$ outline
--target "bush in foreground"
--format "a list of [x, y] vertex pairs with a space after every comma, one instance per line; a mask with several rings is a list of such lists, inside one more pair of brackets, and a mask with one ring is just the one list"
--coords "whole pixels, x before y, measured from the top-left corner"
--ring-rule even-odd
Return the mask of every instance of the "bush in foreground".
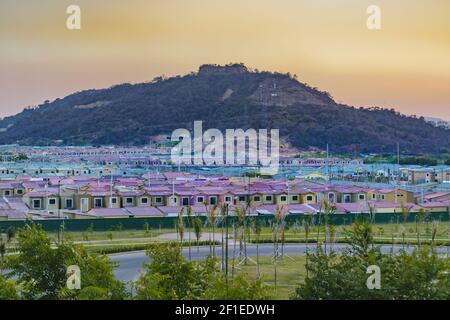
[[[4, 267], [8, 272], [5, 277], [15, 279], [18, 298], [31, 299], [78, 299], [82, 298], [97, 299], [121, 299], [126, 297], [124, 285], [113, 276], [112, 270], [113, 266], [105, 255], [91, 255], [81, 246], [76, 245], [68, 241], [63, 241], [56, 246], [52, 245], [51, 241], [40, 227], [32, 225], [19, 230], [17, 237], [17, 247], [19, 254], [6, 257], [4, 263]], [[77, 265], [81, 272], [81, 290], [69, 290], [66, 285], [67, 279], [67, 266]], [[12, 292], [10, 288], [13, 282], [7, 282], [0, 288], [1, 292]]]
[[265, 285], [262, 279], [251, 280], [242, 275], [229, 279], [227, 287], [226, 279], [219, 268], [218, 260], [208, 257], [205, 261], [193, 262], [187, 260], [183, 257], [180, 244], [171, 243], [167, 244], [152, 244], [146, 253], [152, 261], [144, 266], [146, 271], [138, 280], [135, 284], [138, 299], [157, 299], [180, 300], [189, 299], [193, 300], [202, 299], [246, 299], [250, 300], [267, 299], [271, 298], [270, 294], [271, 290], [269, 286]]
[[[366, 299], [406, 299], [410, 300], [423, 299], [450, 299], [450, 259], [440, 257], [433, 246], [424, 246], [417, 248], [410, 254], [403, 250], [396, 254], [382, 254], [380, 248], [374, 245], [371, 225], [367, 222], [356, 221], [347, 236], [351, 247], [345, 252], [339, 255], [332, 251], [327, 253], [319, 245], [318, 252], [308, 255], [308, 262], [307, 267], [308, 275], [304, 283], [300, 284], [293, 295], [292, 299], [347, 299], [351, 300]], [[368, 289], [366, 283], [369, 276], [366, 268], [374, 264], [381, 269], [381, 289]]]

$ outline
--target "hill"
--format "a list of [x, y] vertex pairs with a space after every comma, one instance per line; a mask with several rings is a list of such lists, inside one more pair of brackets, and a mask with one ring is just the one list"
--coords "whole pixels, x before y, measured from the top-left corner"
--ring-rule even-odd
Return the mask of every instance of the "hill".
[[68, 145], [141, 145], [149, 143], [150, 137], [162, 134], [169, 135], [176, 128], [192, 128], [194, 120], [204, 120], [204, 131], [208, 128], [279, 128], [281, 136], [293, 146], [299, 149], [311, 147], [324, 148], [328, 142], [333, 152], [347, 153], [362, 152], [393, 153], [396, 149], [396, 143], [400, 143], [403, 152], [412, 154], [445, 152], [450, 150], [450, 130], [434, 126], [421, 118], [402, 115], [393, 109], [373, 108], [356, 108], [336, 103], [329, 94], [308, 86], [289, 74], [250, 70], [242, 64], [231, 64], [226, 66], [202, 65], [196, 73], [168, 78], [158, 77], [147, 83], [118, 85], [105, 89], [95, 89], [78, 92], [52, 102], [48, 101], [34, 108], [26, 108], [21, 113], [0, 120], [0, 144], [45, 145], [63, 144]]

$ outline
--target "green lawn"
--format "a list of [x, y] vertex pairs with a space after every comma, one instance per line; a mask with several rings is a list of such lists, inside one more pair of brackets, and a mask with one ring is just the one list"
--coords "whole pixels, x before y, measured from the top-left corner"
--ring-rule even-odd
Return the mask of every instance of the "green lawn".
[[[169, 229], [130, 230], [72, 232], [66, 231], [64, 234], [65, 238], [69, 238], [75, 241], [94, 241], [94, 240], [135, 239], [153, 238], [164, 233], [173, 233], [177, 231], [173, 228]], [[431, 238], [432, 228], [432, 223], [400, 223], [393, 223], [391, 224], [374, 224], [373, 227], [374, 234], [376, 238], [389, 238], [393, 235], [400, 238], [403, 229], [406, 238], [417, 238], [417, 229], [422, 239]], [[302, 239], [306, 237], [305, 230], [302, 226], [296, 227], [292, 226], [286, 229], [285, 234], [285, 239]], [[450, 239], [450, 226], [449, 222], [439, 222], [437, 226], [436, 238], [442, 239]], [[323, 227], [310, 227], [310, 231], [309, 238], [323, 237], [324, 233]], [[272, 232], [270, 227], [262, 227], [261, 239], [272, 239]], [[342, 237], [345, 230], [351, 226], [335, 226], [337, 237]], [[57, 234], [49, 232], [50, 237], [57, 239]], [[202, 232], [207, 232], [212, 231], [208, 228], [204, 228]], [[184, 232], [193, 231], [186, 227]], [[220, 233], [220, 229], [216, 227], [216, 232]], [[232, 232], [230, 227], [230, 233]]]
[[[306, 274], [305, 264], [306, 258], [304, 255], [295, 255], [291, 256], [286, 256], [278, 259], [277, 268], [277, 285], [276, 292], [274, 289], [274, 296], [278, 299], [289, 299], [289, 296], [293, 293], [300, 282], [304, 281]], [[272, 257], [259, 257], [260, 273], [263, 277], [264, 281], [275, 288], [275, 269]], [[250, 261], [245, 265], [241, 265], [235, 269], [237, 274], [245, 274], [252, 278], [257, 277], [256, 265]], [[230, 260], [229, 268], [231, 268], [232, 260]], [[252, 260], [256, 261], [256, 257], [251, 257]]]
[[[123, 247], [125, 249], [141, 248], [145, 245], [157, 241], [168, 241], [157, 237], [162, 234], [175, 233], [176, 229], [172, 229], [126, 230], [96, 231], [73, 232], [67, 231], [64, 232], [64, 238], [85, 245], [91, 250], [96, 251], [111, 248]], [[373, 224], [373, 230], [376, 243], [384, 243], [391, 244], [393, 238], [395, 243], [404, 243], [417, 244], [419, 234], [421, 243], [431, 240], [433, 225], [432, 223], [393, 223], [391, 224]], [[291, 226], [285, 230], [285, 242], [305, 242], [306, 238], [305, 230], [303, 226]], [[437, 224], [437, 230], [435, 239], [437, 244], [444, 244], [449, 243], [450, 226], [449, 222], [441, 222]], [[323, 227], [311, 227], [308, 237], [309, 241], [324, 241], [325, 235]], [[345, 241], [345, 230], [351, 226], [336, 226], [335, 242]], [[260, 239], [264, 242], [268, 242], [272, 241], [272, 230], [268, 227], [263, 227]], [[58, 238], [58, 234], [54, 232], [48, 232], [49, 237], [56, 241]], [[15, 240], [12, 240], [7, 246], [9, 251], [15, 247]], [[203, 228], [204, 233], [210, 232], [211, 228]], [[251, 233], [250, 238], [251, 242], [255, 240], [255, 236]], [[189, 228], [185, 228], [185, 233], [194, 231]], [[221, 232], [220, 228], [215, 228], [217, 233]], [[231, 227], [229, 232], [232, 233]]]

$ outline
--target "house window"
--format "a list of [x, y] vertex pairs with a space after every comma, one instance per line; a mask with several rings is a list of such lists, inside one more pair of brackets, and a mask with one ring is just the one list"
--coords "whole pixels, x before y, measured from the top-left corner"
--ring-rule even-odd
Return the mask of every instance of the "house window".
[[73, 207], [73, 200], [71, 199], [66, 199], [65, 201], [66, 205], [66, 209], [67, 208], [69, 209]]
[[5, 190], [4, 195], [6, 196], [10, 196], [10, 191], [9, 190]]
[[162, 197], [156, 197], [155, 200], [155, 202], [159, 204], [163, 202], [163, 201]]
[[308, 195], [306, 198], [307, 201], [313, 201], [313, 196], [312, 195]]
[[328, 196], [329, 201], [333, 203], [335, 200], [335, 194], [333, 193], [329, 193]]
[[133, 202], [133, 198], [129, 197], [128, 197], [125, 199], [127, 205], [128, 204], [132, 204]]
[[226, 196], [225, 198], [225, 202], [231, 202], [232, 200], [231, 196]]
[[187, 197], [183, 197], [182, 200], [182, 205], [185, 206], [189, 205], [189, 198]]
[[176, 204], [177, 202], [177, 197], [173, 196], [170, 198], [171, 202], [172, 203]]
[[94, 201], [94, 206], [95, 208], [99, 208], [103, 206], [102, 203], [103, 202], [101, 198], [95, 198]]
[[217, 197], [213, 196], [211, 197], [210, 198], [210, 204], [213, 205], [217, 204]]
[[244, 196], [239, 196], [239, 200], [240, 202], [244, 202], [246, 199], [246, 197]]
[[365, 200], [365, 195], [363, 194], [359, 194], [359, 200]]
[[197, 203], [204, 203], [204, 197], [200, 196], [198, 197], [197, 198]]
[[254, 201], [259, 202], [261, 200], [260, 197], [261, 196], [254, 196]]
[[287, 197], [285, 196], [280, 196], [280, 201], [284, 201], [283, 202], [287, 200]]
[[117, 203], [117, 199], [118, 198], [114, 197], [112, 198], [111, 199], [111, 204], [116, 204]]
[[376, 194], [372, 194], [372, 199], [376, 199]]
[[33, 209], [40, 209], [41, 207], [41, 200], [39, 199], [34, 199], [33, 202]]
[[141, 204], [147, 204], [148, 202], [148, 198], [144, 197], [142, 198], [141, 199]]
[[17, 194], [22, 195], [23, 194], [23, 190], [22, 189], [18, 189], [17, 192]]
[[56, 199], [55, 198], [52, 198], [48, 199], [48, 204], [51, 205], [55, 205], [56, 203]]
[[265, 195], [265, 200], [268, 201], [272, 201], [272, 196], [270, 195], [266, 196]]
[[298, 201], [298, 197], [299, 196], [295, 195], [293, 196], [292, 197], [293, 202], [294, 201]]
[[385, 195], [381, 195], [381, 199], [384, 200], [385, 199]]

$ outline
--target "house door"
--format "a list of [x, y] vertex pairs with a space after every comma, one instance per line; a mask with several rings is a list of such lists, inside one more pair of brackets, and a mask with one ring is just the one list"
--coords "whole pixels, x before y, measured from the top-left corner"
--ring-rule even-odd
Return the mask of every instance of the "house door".
[[87, 212], [89, 209], [89, 199], [87, 198], [81, 198], [80, 201], [80, 207], [82, 212]]

